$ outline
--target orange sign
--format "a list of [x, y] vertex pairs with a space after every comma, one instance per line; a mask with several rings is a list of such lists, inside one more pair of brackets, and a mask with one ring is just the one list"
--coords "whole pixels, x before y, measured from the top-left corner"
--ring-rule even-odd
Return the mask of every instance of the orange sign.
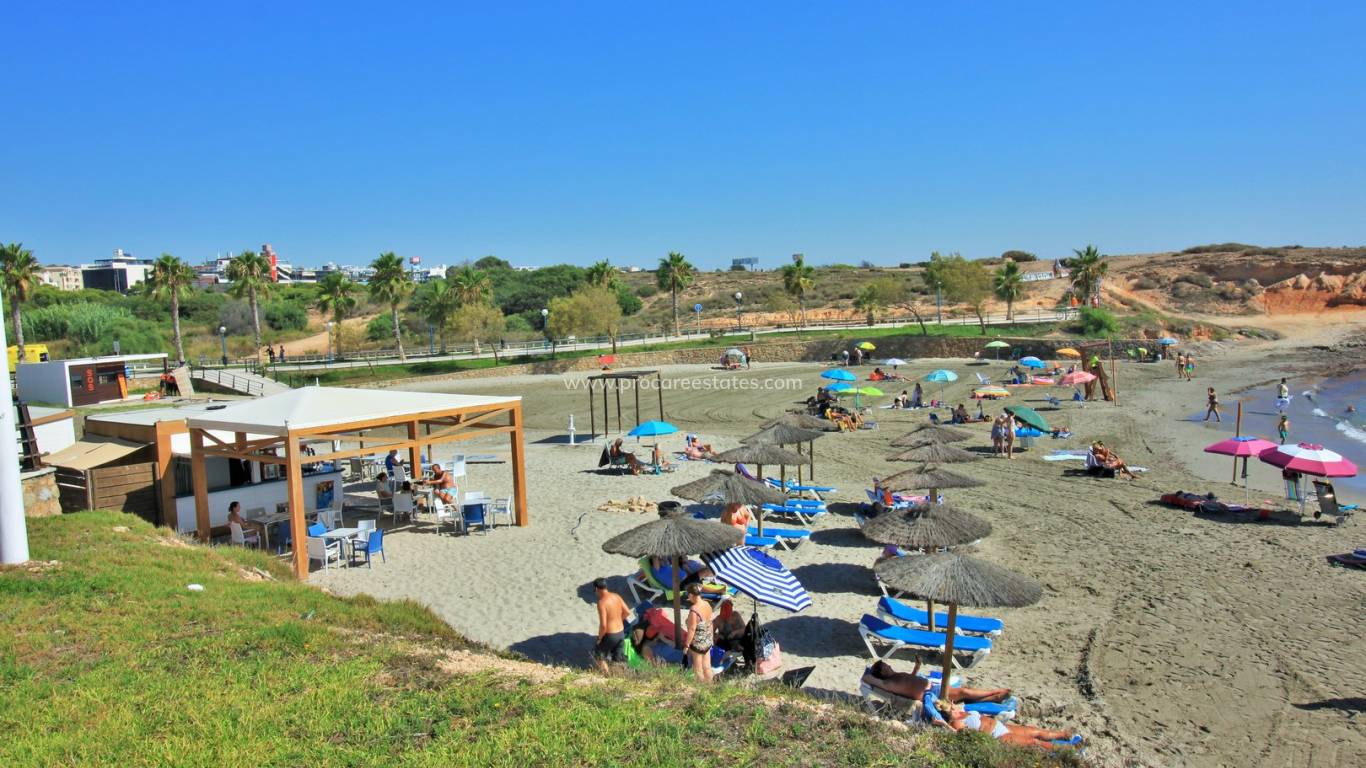
[[85, 390], [88, 392], [95, 392], [95, 372], [93, 367], [87, 367], [84, 372], [84, 378]]

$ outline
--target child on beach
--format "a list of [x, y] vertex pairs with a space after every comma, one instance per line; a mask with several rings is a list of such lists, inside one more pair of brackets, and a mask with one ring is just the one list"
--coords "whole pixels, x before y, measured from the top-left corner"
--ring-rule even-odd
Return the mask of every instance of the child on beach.
[[1287, 414], [1282, 413], [1280, 416], [1277, 429], [1280, 439], [1280, 444], [1284, 445], [1288, 436], [1288, 432], [1290, 424]]
[[1195, 363], [1192, 355], [1187, 355], [1185, 365], [1185, 377], [1187, 381], [1193, 381], [1195, 368]]
[[1184, 378], [1185, 362], [1185, 357], [1184, 353], [1179, 353], [1175, 356], [1176, 370], [1178, 379]]

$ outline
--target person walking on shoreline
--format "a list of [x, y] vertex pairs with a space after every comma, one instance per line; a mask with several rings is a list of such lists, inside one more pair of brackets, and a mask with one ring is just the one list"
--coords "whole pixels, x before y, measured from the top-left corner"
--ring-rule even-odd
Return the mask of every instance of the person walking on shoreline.
[[1277, 429], [1280, 440], [1280, 444], [1284, 445], [1287, 439], [1290, 425], [1290, 421], [1284, 412], [1280, 416]]
[[1194, 356], [1189, 354], [1186, 356], [1185, 369], [1185, 377], [1187, 381], [1193, 381], [1195, 368]]
[[1213, 387], [1209, 387], [1207, 391], [1207, 411], [1205, 415], [1204, 421], [1208, 421], [1212, 414], [1217, 422], [1222, 422], [1218, 410], [1218, 402], [1217, 395]]

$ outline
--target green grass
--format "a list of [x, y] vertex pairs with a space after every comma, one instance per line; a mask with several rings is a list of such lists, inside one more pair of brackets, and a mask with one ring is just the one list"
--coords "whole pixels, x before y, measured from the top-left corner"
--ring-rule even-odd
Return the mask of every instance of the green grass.
[[[1057, 764], [1044, 755], [1000, 749], [999, 743], [893, 730], [842, 706], [818, 707], [796, 693], [722, 685], [703, 690], [673, 671], [610, 679], [576, 673], [533, 684], [520, 666], [491, 653], [458, 672], [440, 665], [443, 655], [472, 647], [416, 603], [337, 598], [293, 581], [278, 563], [256, 552], [185, 544], [129, 515], [92, 512], [29, 521], [33, 558], [58, 564], [0, 569], [0, 729], [0, 766], [273, 766], [784, 765], [989, 766]], [[201, 593], [186, 590], [190, 582], [205, 586]], [[274, 578], [255, 578], [257, 568]]]

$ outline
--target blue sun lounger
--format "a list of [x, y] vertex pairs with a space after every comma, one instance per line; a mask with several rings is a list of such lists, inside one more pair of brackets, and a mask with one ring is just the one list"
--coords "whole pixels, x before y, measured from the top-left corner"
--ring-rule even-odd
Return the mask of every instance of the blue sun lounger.
[[771, 536], [759, 536], [751, 533], [746, 535], [744, 539], [744, 545], [761, 549], [768, 549], [779, 545], [780, 541], [777, 537]]
[[765, 504], [761, 506], [765, 512], [788, 517], [795, 517], [804, 525], [810, 525], [813, 519], [828, 514], [824, 506], [797, 505], [789, 503], [784, 505], [770, 504]]
[[[899, 650], [908, 649], [917, 652], [932, 652], [942, 654], [947, 640], [946, 633], [900, 627], [886, 622], [873, 615], [864, 615], [857, 629], [874, 659], [887, 660]], [[989, 654], [992, 646], [991, 639], [972, 635], [954, 635], [954, 665], [965, 670], [973, 666]], [[877, 646], [885, 646], [885, 650], [879, 654]]]
[[[877, 606], [877, 616], [885, 621], [890, 621], [913, 626], [917, 628], [926, 628], [930, 624], [928, 611], [886, 596], [879, 599]], [[956, 615], [955, 627], [956, 633], [995, 636], [1000, 635], [1003, 629], [1003, 622], [999, 619], [961, 614]], [[935, 612], [934, 625], [939, 628], [947, 628], [948, 618], [947, 612]]]
[[[787, 528], [777, 528], [765, 527], [763, 534], [764, 538], [772, 538], [776, 545], [788, 550], [793, 549], [799, 544], [810, 539], [812, 533], [809, 529]], [[751, 526], [748, 530], [747, 539], [758, 537], [758, 528]]]

